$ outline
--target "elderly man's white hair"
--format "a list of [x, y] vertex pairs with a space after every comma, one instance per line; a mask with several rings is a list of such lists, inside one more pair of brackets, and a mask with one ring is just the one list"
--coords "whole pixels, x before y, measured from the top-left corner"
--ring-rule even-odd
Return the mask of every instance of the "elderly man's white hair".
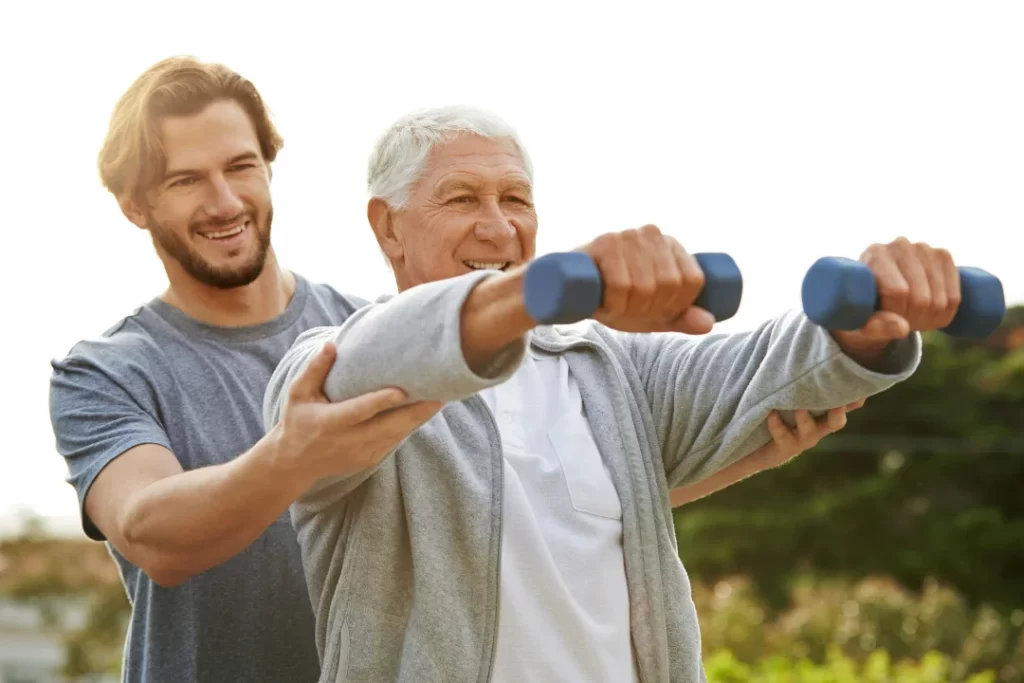
[[521, 157], [527, 177], [533, 182], [533, 169], [525, 148], [515, 130], [501, 118], [484, 110], [466, 106], [447, 106], [417, 111], [403, 117], [392, 124], [378, 140], [370, 156], [368, 168], [368, 189], [371, 197], [379, 197], [396, 211], [405, 207], [411, 189], [425, 171], [427, 159], [434, 145], [446, 142], [465, 134], [473, 134], [490, 139], [510, 139], [515, 145]]

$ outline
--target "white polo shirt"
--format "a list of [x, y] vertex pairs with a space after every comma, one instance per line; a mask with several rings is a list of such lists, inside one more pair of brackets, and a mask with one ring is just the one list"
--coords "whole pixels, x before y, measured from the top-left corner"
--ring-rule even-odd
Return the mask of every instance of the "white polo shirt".
[[621, 505], [610, 475], [596, 447], [577, 386], [563, 357], [542, 355], [530, 348], [519, 370], [509, 381], [480, 393], [498, 421], [504, 454], [503, 527], [498, 637], [493, 683], [532, 683], [547, 682], [626, 683], [638, 681], [631, 641], [629, 604], [622, 547]]

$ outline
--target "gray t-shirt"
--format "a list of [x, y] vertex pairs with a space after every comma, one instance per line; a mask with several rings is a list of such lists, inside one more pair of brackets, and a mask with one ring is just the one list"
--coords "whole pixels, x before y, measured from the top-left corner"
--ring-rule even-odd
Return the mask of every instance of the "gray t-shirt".
[[[222, 328], [203, 324], [156, 298], [95, 339], [77, 343], [65, 359], [52, 362], [50, 408], [57, 449], [67, 462], [70, 484], [75, 488], [81, 505], [96, 476], [108, 463], [132, 447], [149, 443], [162, 445], [174, 453], [185, 470], [227, 462], [251, 448], [263, 435], [262, 401], [271, 373], [299, 334], [314, 327], [339, 325], [365, 301], [298, 277], [294, 296], [282, 315], [268, 323], [240, 328]], [[313, 617], [294, 529], [286, 512], [245, 551], [174, 588], [161, 588], [110, 546], [133, 608], [124, 655], [124, 680], [131, 683], [232, 682], [314, 683], [320, 676]], [[105, 540], [82, 509], [83, 529], [94, 540]]]

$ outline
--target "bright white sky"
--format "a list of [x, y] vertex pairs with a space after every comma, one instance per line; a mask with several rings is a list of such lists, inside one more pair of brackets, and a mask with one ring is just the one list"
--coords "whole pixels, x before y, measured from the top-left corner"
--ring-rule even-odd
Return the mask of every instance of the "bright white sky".
[[663, 3], [517, 2], [501, 3], [323, 3], [189, 2], [7, 3], [0, 14], [3, 154], [0, 175], [9, 246], [0, 279], [6, 330], [0, 339], [8, 368], [1, 403], [7, 440], [0, 452], [0, 529], [22, 508], [66, 521], [76, 503], [54, 444], [47, 409], [49, 363], [82, 337], [96, 335], [164, 288], [165, 276], [145, 234], [130, 225], [98, 183], [95, 160], [114, 101], [135, 76], [157, 59], [181, 52], [228, 63], [254, 80], [271, 107], [287, 143], [274, 172], [275, 245], [286, 267], [367, 298], [394, 288], [365, 221], [364, 167], [371, 144], [389, 121], [415, 107], [457, 102], [487, 106], [520, 129], [535, 162], [541, 253], [575, 247], [602, 232], [656, 223], [693, 251], [729, 251], [745, 274], [744, 305], [723, 331], [744, 329], [799, 304], [800, 278], [817, 256], [857, 256], [865, 246], [902, 235], [949, 248], [960, 263], [985, 268], [1001, 277], [1010, 303], [1024, 303], [1024, 200], [1024, 4], [1017, 2], [745, 2]]

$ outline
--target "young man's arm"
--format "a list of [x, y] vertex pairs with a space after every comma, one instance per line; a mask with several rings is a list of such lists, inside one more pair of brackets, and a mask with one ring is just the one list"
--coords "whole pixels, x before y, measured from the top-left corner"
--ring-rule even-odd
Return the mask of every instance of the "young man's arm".
[[777, 411], [773, 411], [768, 417], [766, 425], [773, 440], [752, 453], [699, 483], [673, 489], [669, 493], [670, 506], [675, 508], [708, 496], [765, 470], [778, 467], [788, 462], [801, 453], [816, 446], [822, 438], [844, 428], [847, 422], [846, 413], [863, 405], [863, 399], [850, 405], [830, 410], [823, 419], [815, 420], [807, 410], [798, 410], [795, 414], [796, 425], [792, 428], [786, 425]]
[[225, 464], [184, 471], [174, 454], [162, 445], [144, 444], [133, 447], [111, 461], [96, 478], [84, 499], [84, 512], [99, 531], [102, 539], [110, 542], [127, 560], [141, 569], [157, 584], [167, 587], [181, 584], [188, 578], [225, 561], [242, 551], [265, 531], [303, 491], [297, 479], [280, 476], [275, 467], [272, 440], [263, 439], [247, 452]]
[[[347, 466], [345, 461], [366, 457], [368, 451], [384, 452], [426, 420], [438, 408], [421, 403], [379, 416], [405, 399], [401, 393], [390, 389], [342, 403], [320, 431], [333, 439], [333, 462], [325, 462], [316, 439], [306, 439], [305, 448], [281, 429], [269, 434], [248, 450], [225, 464], [183, 471], [145, 390], [132, 391], [130, 383], [111, 376], [111, 367], [74, 356], [54, 365], [50, 399], [51, 417], [59, 452], [66, 458], [71, 480], [79, 495], [83, 529], [93, 540], [105, 540], [160, 586], [174, 586], [236, 555], [260, 536], [306, 488], [326, 472]], [[310, 383], [321, 383], [330, 363], [311, 368]]]

